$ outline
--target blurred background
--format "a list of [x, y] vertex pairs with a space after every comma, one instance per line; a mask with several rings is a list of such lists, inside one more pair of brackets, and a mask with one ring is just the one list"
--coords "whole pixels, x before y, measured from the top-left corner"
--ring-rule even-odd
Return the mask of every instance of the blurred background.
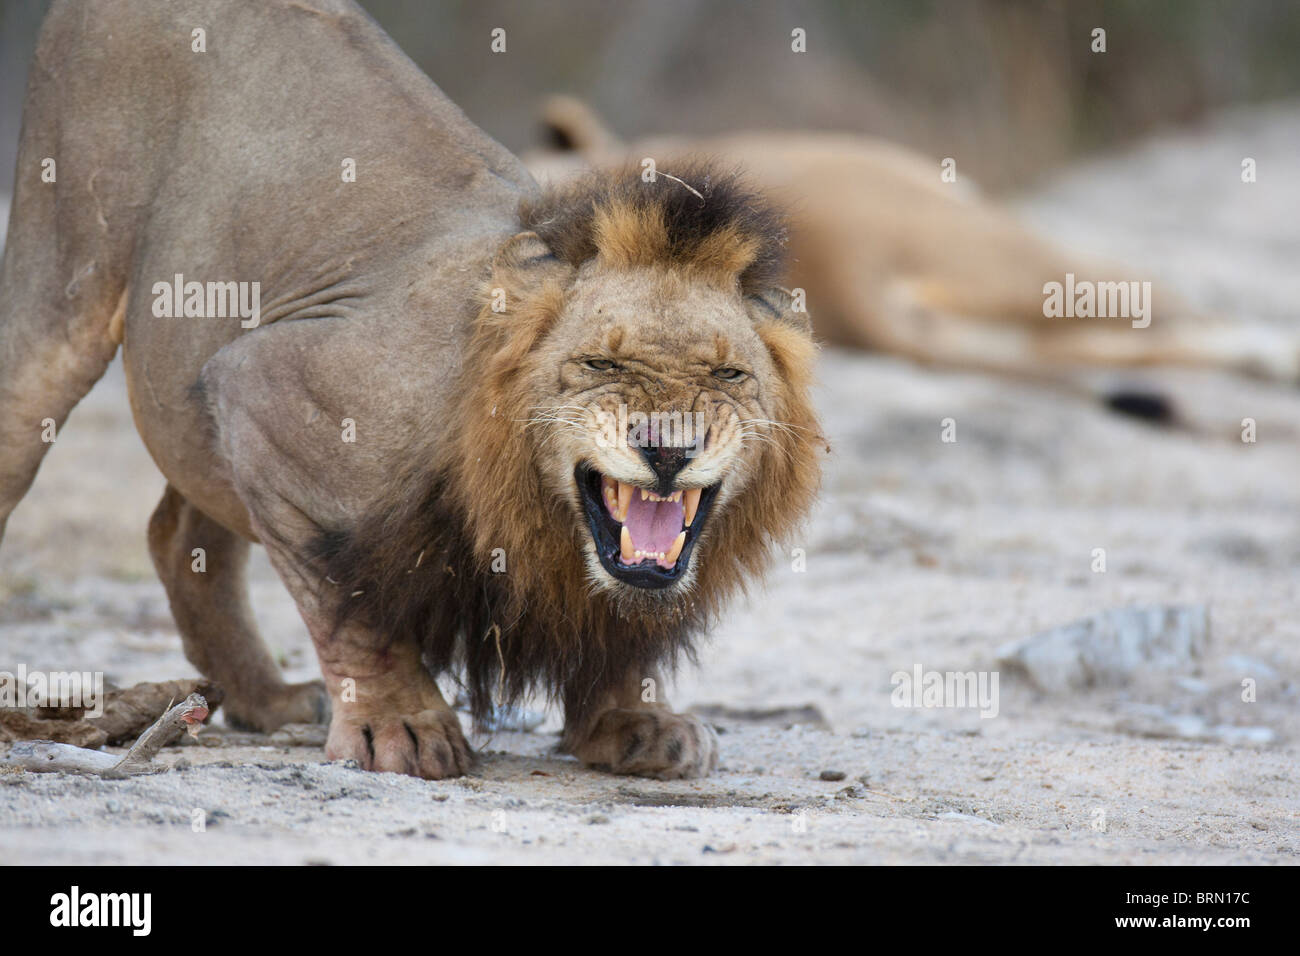
[[[537, 106], [547, 93], [564, 92], [586, 99], [625, 139], [655, 133], [704, 134], [743, 128], [842, 129], [882, 136], [939, 156], [965, 156], [964, 169], [991, 190], [1025, 186], [1071, 157], [1117, 146], [1159, 128], [1196, 124], [1225, 105], [1276, 99], [1300, 92], [1300, 4], [1290, 0], [940, 0], [701, 0], [517, 2], [494, 0], [364, 0], [362, 5], [469, 116], [513, 151], [535, 142]], [[40, 0], [0, 0], [0, 192], [10, 192], [26, 66], [46, 4]], [[490, 33], [496, 26], [507, 29], [507, 56], [490, 53]], [[1089, 50], [1092, 29], [1107, 30], [1107, 52], [1100, 57]], [[805, 29], [808, 54], [791, 53], [791, 30]]]

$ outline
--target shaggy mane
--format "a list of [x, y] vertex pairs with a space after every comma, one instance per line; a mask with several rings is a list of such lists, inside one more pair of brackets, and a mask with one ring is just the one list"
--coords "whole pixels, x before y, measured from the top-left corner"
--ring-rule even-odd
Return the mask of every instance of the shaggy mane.
[[744, 295], [760, 294], [778, 283], [784, 273], [788, 231], [783, 216], [757, 192], [746, 185], [738, 170], [720, 171], [707, 160], [696, 159], [667, 171], [658, 171], [653, 181], [644, 181], [639, 167], [593, 173], [569, 185], [554, 187], [521, 204], [520, 217], [523, 227], [536, 232], [557, 257], [575, 267], [598, 257], [616, 266], [665, 264], [738, 282]]
[[[654, 260], [695, 276], [712, 274], [755, 294], [774, 280], [783, 238], [779, 217], [729, 175], [694, 166], [682, 176], [704, 199], [662, 175], [654, 185], [626, 175], [594, 175], [586, 182], [529, 200], [520, 209], [521, 226], [543, 239], [554, 256], [511, 251], [527, 233], [504, 244], [486, 281], [455, 407], [439, 411], [451, 417], [451, 433], [434, 462], [412, 462], [394, 477], [377, 508], [350, 527], [324, 532], [313, 550], [337, 611], [337, 627], [357, 621], [386, 641], [412, 641], [423, 647], [425, 664], [436, 674], [460, 671], [479, 727], [497, 703], [507, 705], [538, 689], [563, 703], [569, 735], [627, 673], [670, 672], [680, 659], [693, 657], [693, 637], [711, 622], [721, 603], [760, 568], [772, 543], [788, 535], [808, 511], [819, 481], [818, 452], [825, 446], [808, 397], [814, 346], [808, 333], [775, 316], [752, 319], [779, 370], [771, 414], [786, 424], [762, 443], [759, 482], [709, 521], [702, 534], [702, 560], [691, 589], [674, 600], [630, 604], [590, 585], [583, 549], [587, 528], [570, 501], [548, 490], [537, 463], [545, 447], [544, 434], [524, 426], [539, 398], [528, 389], [529, 374], [542, 362], [536, 347], [561, 311], [578, 265], [597, 255], [623, 264]], [[506, 289], [506, 311], [492, 311], [490, 291]]]

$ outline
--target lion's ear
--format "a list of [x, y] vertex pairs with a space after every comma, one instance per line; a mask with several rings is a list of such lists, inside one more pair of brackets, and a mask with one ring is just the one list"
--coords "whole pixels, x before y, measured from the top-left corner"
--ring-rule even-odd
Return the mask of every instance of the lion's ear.
[[515, 235], [505, 242], [495, 255], [493, 262], [494, 281], [518, 295], [527, 295], [557, 283], [561, 286], [567, 286], [575, 271], [571, 265], [557, 257], [547, 245], [535, 232], [527, 231]]
[[780, 287], [772, 287], [762, 292], [753, 294], [748, 297], [751, 314], [755, 319], [768, 321], [775, 319], [792, 326], [808, 335], [812, 335], [812, 327], [802, 290], [791, 291]]
[[495, 268], [526, 269], [542, 266], [558, 261], [554, 254], [538, 234], [532, 231], [526, 231], [514, 235], [499, 249], [494, 259]]

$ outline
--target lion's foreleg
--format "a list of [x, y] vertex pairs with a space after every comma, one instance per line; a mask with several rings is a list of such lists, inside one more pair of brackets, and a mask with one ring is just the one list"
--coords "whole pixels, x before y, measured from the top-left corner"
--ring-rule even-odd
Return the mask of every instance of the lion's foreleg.
[[398, 772], [434, 780], [463, 775], [472, 764], [472, 755], [458, 719], [422, 662], [419, 648], [409, 642], [389, 640], [360, 623], [352, 622], [336, 627], [330, 582], [319, 582], [314, 568], [300, 560], [301, 549], [286, 549], [275, 535], [261, 534], [272, 562], [294, 598], [313, 639], [332, 710], [326, 753], [330, 759], [354, 759], [367, 770]]
[[619, 684], [596, 700], [581, 706], [567, 705], [563, 748], [586, 764], [616, 773], [669, 779], [701, 777], [716, 767], [718, 748], [715, 734], [707, 725], [692, 715], [674, 713], [661, 695], [662, 679], [658, 671], [652, 670], [647, 673], [629, 672]]

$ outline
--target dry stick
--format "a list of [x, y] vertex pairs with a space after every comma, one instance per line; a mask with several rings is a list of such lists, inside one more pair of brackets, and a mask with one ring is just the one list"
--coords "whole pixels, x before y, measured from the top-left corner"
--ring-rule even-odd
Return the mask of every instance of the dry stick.
[[15, 743], [0, 764], [35, 772], [65, 772], [94, 774], [109, 778], [119, 778], [137, 774], [157, 772], [164, 769], [152, 763], [153, 758], [161, 748], [174, 741], [185, 730], [197, 737], [198, 728], [209, 713], [205, 697], [196, 693], [170, 709], [141, 735], [127, 753], [119, 759], [113, 755], [49, 741], [24, 741]]
[[16, 741], [6, 756], [0, 760], [0, 766], [35, 772], [61, 772], [87, 774], [102, 774], [116, 766], [121, 761], [116, 755], [51, 741]]

